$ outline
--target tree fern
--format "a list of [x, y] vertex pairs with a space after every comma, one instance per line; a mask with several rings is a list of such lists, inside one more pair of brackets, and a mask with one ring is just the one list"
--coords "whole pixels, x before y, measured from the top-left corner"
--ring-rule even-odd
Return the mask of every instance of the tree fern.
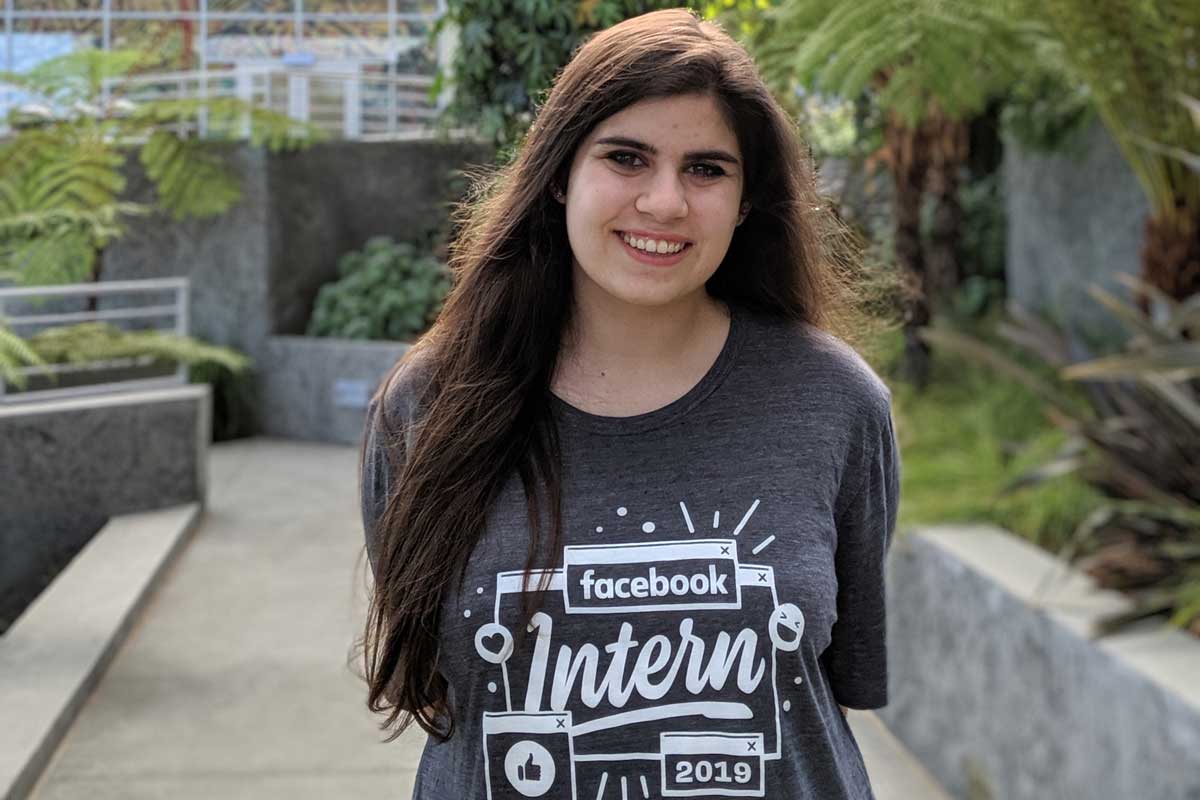
[[1147, 193], [1156, 215], [1194, 226], [1200, 214], [1200, 178], [1178, 160], [1141, 144], [1145, 139], [1190, 152], [1200, 151], [1200, 131], [1191, 124], [1186, 107], [1179, 103], [1180, 96], [1200, 97], [1200, 4], [1189, 0], [1107, 0], [1101, 3], [1083, 0], [1024, 0], [1020, 11], [1042, 22], [1053, 37], [1062, 43], [1065, 60], [1075, 76], [1089, 87], [1098, 112]]
[[852, 98], [868, 88], [885, 72], [889, 79], [876, 98], [883, 107], [899, 115], [908, 125], [917, 125], [929, 114], [929, 100], [934, 98], [941, 113], [957, 120], [978, 113], [992, 97], [1003, 91], [1022, 71], [1032, 29], [1003, 12], [1003, 4], [944, 0], [858, 0], [852, 4], [837, 0], [791, 0], [765, 13], [763, 25], [752, 44], [765, 77], [782, 90], [798, 84], [815, 91]]
[[[291, 149], [328, 136], [319, 128], [232, 98], [148, 100], [116, 115], [111, 102], [98, 119], [85, 113], [40, 124], [17, 125], [15, 136], [0, 145], [0, 274], [22, 284], [84, 281], [94, 274], [97, 252], [122, 233], [121, 216], [148, 213], [156, 207], [176, 218], [217, 215], [231, 209], [241, 194], [235, 177], [196, 141], [182, 139], [168, 131], [207, 112], [214, 132], [239, 130], [243, 121], [248, 121], [251, 141], [274, 150]], [[136, 51], [97, 51], [87, 50], [52, 59], [23, 74], [0, 72], [0, 80], [44, 97], [49, 103], [94, 105], [98, 101], [103, 79], [125, 77], [154, 56]], [[123, 173], [126, 149], [135, 148], [159, 196], [153, 205], [118, 202], [126, 183]], [[112, 92], [114, 100], [122, 96], [122, 87]], [[10, 111], [10, 120], [17, 122], [19, 115]]]

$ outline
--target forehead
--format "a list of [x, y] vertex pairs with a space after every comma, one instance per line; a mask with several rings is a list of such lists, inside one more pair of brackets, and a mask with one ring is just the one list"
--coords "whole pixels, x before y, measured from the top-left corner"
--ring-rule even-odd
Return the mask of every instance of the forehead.
[[592, 131], [586, 143], [590, 145], [600, 138], [617, 135], [629, 137], [654, 146], [663, 152], [694, 150], [718, 147], [737, 152], [737, 138], [716, 98], [710, 94], [686, 94], [638, 101], [604, 120]]

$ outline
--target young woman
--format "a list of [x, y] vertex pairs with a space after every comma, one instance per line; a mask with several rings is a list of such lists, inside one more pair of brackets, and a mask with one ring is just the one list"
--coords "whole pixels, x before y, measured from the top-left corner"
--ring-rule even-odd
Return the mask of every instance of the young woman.
[[899, 467], [887, 389], [850, 347], [827, 331], [839, 298], [839, 278], [822, 246], [828, 219], [790, 120], [771, 97], [746, 52], [719, 29], [682, 9], [633, 18], [591, 38], [561, 73], [514, 161], [462, 207], [462, 230], [450, 252], [456, 283], [436, 323], [391, 371], [372, 400], [363, 454], [363, 516], [375, 585], [364, 643], [369, 706], [401, 730], [415, 719], [430, 734], [416, 779], [417, 798], [635, 798], [664, 797], [870, 798], [870, 783], [841, 707], [876, 708], [887, 703], [883, 565], [897, 513]]

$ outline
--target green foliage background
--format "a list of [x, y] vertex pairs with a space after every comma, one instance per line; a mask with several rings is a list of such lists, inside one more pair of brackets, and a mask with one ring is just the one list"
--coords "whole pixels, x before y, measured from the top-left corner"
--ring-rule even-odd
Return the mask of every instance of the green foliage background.
[[308, 335], [356, 339], [409, 340], [425, 330], [436, 316], [450, 287], [450, 277], [445, 265], [411, 242], [396, 243], [386, 237], [372, 237], [362, 250], [345, 254], [338, 262], [339, 280], [324, 286], [320, 289], [308, 329]]
[[[435, 26], [434, 36], [448, 24], [459, 28], [459, 43], [451, 66], [455, 95], [442, 120], [443, 125], [475, 125], [483, 136], [494, 142], [501, 151], [501, 160], [508, 160], [558, 71], [567, 63], [577, 46], [591, 34], [642, 13], [684, 5], [711, 17], [730, 4], [657, 0], [448, 0], [446, 13]], [[440, 73], [432, 91], [436, 94], [449, 77]]]

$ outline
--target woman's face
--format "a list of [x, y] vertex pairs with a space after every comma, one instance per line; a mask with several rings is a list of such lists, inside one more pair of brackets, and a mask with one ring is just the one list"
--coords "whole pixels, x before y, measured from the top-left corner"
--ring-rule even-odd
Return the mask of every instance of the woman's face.
[[742, 156], [735, 136], [711, 94], [689, 94], [639, 101], [601, 122], [579, 146], [570, 168], [565, 202], [568, 235], [573, 254], [576, 299], [591, 304], [617, 302], [641, 306], [658, 306], [701, 296], [705, 283], [724, 259], [737, 222], [743, 185]]

